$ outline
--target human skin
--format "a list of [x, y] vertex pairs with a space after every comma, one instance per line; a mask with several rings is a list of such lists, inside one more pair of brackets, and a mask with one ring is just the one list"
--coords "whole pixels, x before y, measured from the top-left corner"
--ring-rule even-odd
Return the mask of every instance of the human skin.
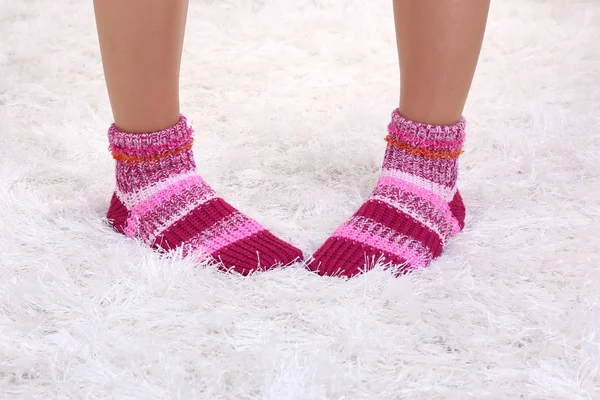
[[401, 79], [399, 111], [402, 116], [415, 121], [438, 125], [450, 125], [456, 123], [462, 114], [479, 56], [485, 29], [490, 2], [489, 0], [394, 0], [393, 4]]
[[94, 6], [102, 58], [108, 92], [115, 122], [119, 129], [129, 132], [151, 132], [164, 129], [177, 123], [180, 115], [179, 96], [179, 79], [182, 51], [188, 4], [188, 0], [94, 0]]

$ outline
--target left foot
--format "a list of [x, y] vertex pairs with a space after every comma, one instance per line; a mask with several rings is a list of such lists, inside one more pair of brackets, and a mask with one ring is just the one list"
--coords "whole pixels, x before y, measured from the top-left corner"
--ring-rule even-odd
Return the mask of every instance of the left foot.
[[351, 277], [373, 267], [376, 262], [399, 265], [399, 273], [426, 266], [441, 253], [444, 245], [464, 227], [465, 208], [457, 187], [458, 157], [462, 151], [465, 134], [465, 123], [464, 119], [451, 126], [435, 126], [411, 121], [403, 117], [395, 110], [388, 128], [387, 147], [383, 164], [383, 170], [375, 188], [367, 200], [351, 218], [339, 227], [333, 234], [314, 254], [308, 268], [322, 275], [339, 275]]

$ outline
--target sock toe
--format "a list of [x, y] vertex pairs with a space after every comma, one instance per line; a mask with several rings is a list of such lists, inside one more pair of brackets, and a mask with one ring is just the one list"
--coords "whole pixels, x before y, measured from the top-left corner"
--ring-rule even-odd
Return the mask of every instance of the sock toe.
[[233, 270], [243, 275], [247, 275], [252, 272], [268, 270], [278, 265], [285, 265], [295, 261], [302, 261], [302, 252], [298, 249], [278, 238], [268, 231], [264, 230], [229, 245], [221, 249], [212, 255], [212, 257], [222, 263], [224, 268], [228, 270]]
[[371, 269], [378, 262], [385, 264], [392, 264], [400, 267], [399, 271], [406, 270], [406, 259], [394, 255], [354, 241], [350, 239], [335, 237], [330, 237], [314, 254], [310, 261], [308, 269], [323, 276], [344, 276], [350, 278]]

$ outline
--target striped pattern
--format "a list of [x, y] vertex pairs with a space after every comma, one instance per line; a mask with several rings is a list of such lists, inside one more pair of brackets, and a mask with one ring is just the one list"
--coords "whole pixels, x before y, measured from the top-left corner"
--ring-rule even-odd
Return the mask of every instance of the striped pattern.
[[198, 176], [194, 176], [167, 187], [151, 196], [145, 201], [138, 204], [130, 210], [130, 215], [127, 220], [126, 234], [131, 237], [139, 237], [150, 246], [159, 234], [203, 204], [217, 197], [216, 193]]
[[376, 262], [399, 265], [401, 273], [426, 266], [442, 252], [444, 245], [464, 227], [465, 209], [456, 185], [458, 173], [458, 157], [462, 152], [465, 135], [465, 121], [463, 117], [453, 126], [440, 126], [418, 123], [404, 118], [395, 110], [388, 128], [387, 147], [383, 163], [383, 169], [376, 186], [364, 204], [350, 219], [340, 226], [315, 254], [309, 265], [310, 269], [324, 275], [342, 275], [351, 277], [367, 269]]
[[218, 196], [210, 186], [197, 174], [191, 146], [193, 130], [187, 125], [185, 117], [181, 116], [178, 124], [166, 130], [149, 133], [128, 133], [120, 131], [114, 124], [109, 130], [110, 149], [116, 161], [116, 175], [117, 185], [107, 216], [116, 230], [132, 238], [139, 239], [149, 246], [166, 251], [182, 248], [184, 255], [199, 261], [209, 257], [219, 262], [221, 268], [247, 274], [257, 270], [267, 269], [277, 264], [288, 264], [303, 257], [299, 250], [274, 236], [257, 222], [241, 213]]
[[421, 243], [407, 235], [403, 235], [391, 228], [378, 222], [373, 219], [358, 215], [353, 217], [335, 231], [333, 236], [343, 238], [349, 239], [355, 242], [359, 242], [369, 247], [380, 251], [383, 253], [390, 253], [404, 260], [414, 266], [425, 266], [430, 260], [428, 249]]

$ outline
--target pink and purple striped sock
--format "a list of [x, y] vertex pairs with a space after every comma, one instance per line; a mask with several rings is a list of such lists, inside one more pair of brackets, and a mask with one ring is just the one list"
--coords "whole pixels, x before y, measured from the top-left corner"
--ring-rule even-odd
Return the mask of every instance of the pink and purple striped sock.
[[465, 138], [465, 121], [462, 117], [456, 124], [449, 126], [428, 125], [403, 118], [396, 109], [388, 128], [387, 145], [382, 172], [375, 188], [365, 202], [353, 216], [336, 230], [330, 238], [316, 251], [309, 265], [310, 269], [322, 275], [339, 275], [351, 277], [365, 271], [377, 261], [401, 266], [401, 273], [417, 268], [424, 267], [441, 254], [444, 245], [464, 227], [465, 209], [462, 199], [457, 189], [458, 161]]
[[130, 237], [139, 239], [151, 247], [167, 251], [181, 247], [185, 255], [199, 261], [208, 257], [214, 258], [222, 267], [245, 275], [253, 271], [267, 269], [277, 264], [286, 264], [302, 259], [301, 251], [276, 237], [255, 221], [237, 210], [222, 199], [213, 190], [197, 173], [192, 151], [193, 131], [188, 125], [185, 117], [181, 116], [177, 124], [165, 130], [149, 133], [134, 133], [122, 132], [113, 123], [108, 132], [111, 152], [116, 161], [116, 186], [107, 215], [108, 219], [116, 230]]

